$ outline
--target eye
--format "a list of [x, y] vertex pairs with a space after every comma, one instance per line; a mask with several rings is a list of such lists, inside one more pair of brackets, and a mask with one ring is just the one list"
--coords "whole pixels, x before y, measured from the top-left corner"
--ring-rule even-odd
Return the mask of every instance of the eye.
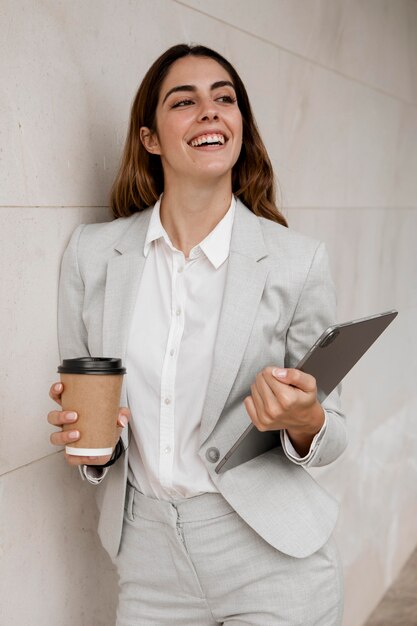
[[227, 95], [223, 95], [225, 96], [221, 96], [216, 100], [223, 100], [228, 103], [232, 103], [236, 102], [236, 98], [232, 98], [234, 97]]
[[172, 108], [176, 108], [182, 106], [183, 106], [194, 103], [193, 102], [193, 101], [185, 99], [180, 101], [179, 101], [172, 105]]

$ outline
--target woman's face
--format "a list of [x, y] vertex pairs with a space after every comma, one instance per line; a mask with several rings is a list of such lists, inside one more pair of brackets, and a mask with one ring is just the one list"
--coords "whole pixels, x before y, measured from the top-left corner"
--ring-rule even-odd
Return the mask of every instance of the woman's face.
[[156, 114], [156, 122], [157, 134], [151, 135], [145, 127], [141, 127], [141, 138], [146, 148], [154, 154], [160, 154], [164, 173], [164, 182], [165, 186], [175, 179], [192, 177], [202, 181], [226, 177], [231, 181], [231, 171], [239, 156], [242, 144], [242, 117], [236, 101], [236, 95], [231, 78], [225, 69], [212, 58], [187, 56], [175, 61], [162, 84]]

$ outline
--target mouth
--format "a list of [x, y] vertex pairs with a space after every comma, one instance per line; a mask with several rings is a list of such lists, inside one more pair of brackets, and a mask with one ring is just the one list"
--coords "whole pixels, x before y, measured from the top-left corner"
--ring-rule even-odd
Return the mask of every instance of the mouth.
[[228, 139], [223, 133], [219, 132], [213, 132], [201, 134], [195, 137], [188, 142], [188, 145], [192, 148], [204, 151], [208, 150], [209, 151], [221, 148], [227, 143]]

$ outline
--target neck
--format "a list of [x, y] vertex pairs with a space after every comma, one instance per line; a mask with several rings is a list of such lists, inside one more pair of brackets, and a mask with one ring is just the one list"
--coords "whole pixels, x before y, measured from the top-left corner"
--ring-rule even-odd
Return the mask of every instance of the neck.
[[221, 184], [206, 186], [190, 186], [189, 182], [185, 185], [168, 186], [164, 191], [160, 207], [160, 220], [174, 246], [188, 257], [191, 249], [205, 238], [221, 220], [229, 209], [232, 196], [231, 183], [230, 179]]

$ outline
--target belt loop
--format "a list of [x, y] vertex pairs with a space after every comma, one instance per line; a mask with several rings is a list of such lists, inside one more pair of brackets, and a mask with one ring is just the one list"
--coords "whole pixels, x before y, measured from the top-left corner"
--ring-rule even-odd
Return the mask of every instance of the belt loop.
[[129, 492], [128, 493], [127, 514], [129, 520], [133, 521], [134, 519], [133, 509], [134, 499], [135, 488], [132, 485], [128, 484], [128, 488]]

